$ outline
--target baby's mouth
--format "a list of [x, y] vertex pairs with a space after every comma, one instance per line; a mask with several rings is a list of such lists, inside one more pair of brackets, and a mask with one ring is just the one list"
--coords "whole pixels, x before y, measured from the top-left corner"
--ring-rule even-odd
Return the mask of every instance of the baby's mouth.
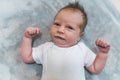
[[63, 40], [64, 40], [66, 39], [60, 36], [55, 36], [55, 38]]

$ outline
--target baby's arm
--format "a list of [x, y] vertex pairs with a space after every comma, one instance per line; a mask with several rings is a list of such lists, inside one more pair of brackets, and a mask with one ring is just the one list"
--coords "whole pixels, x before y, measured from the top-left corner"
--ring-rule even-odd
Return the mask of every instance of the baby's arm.
[[108, 55], [109, 50], [110, 48], [110, 44], [102, 39], [100, 38], [99, 37], [96, 41], [96, 46], [97, 44], [98, 50], [99, 50], [94, 62], [93, 65], [92, 65], [89, 67], [87, 67], [88, 70], [93, 73], [100, 73], [104, 67], [105, 66]]
[[41, 29], [37, 28], [28, 27], [25, 31], [23, 38], [21, 49], [21, 54], [22, 58], [25, 63], [34, 63], [34, 60], [32, 56], [32, 40], [35, 36], [39, 35], [40, 31], [40, 30]]

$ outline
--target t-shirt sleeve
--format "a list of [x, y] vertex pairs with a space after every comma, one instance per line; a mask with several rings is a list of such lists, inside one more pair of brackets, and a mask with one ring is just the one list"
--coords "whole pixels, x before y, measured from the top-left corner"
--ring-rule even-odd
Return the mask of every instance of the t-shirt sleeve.
[[85, 66], [88, 67], [93, 64], [94, 61], [96, 57], [96, 54], [92, 52], [88, 47], [86, 51], [85, 62]]
[[38, 64], [42, 64], [42, 60], [43, 50], [42, 52], [43, 48], [42, 50], [43, 46], [44, 45], [40, 45], [40, 46], [32, 48], [32, 54], [34, 61]]
[[84, 66], [88, 67], [93, 64], [94, 61], [96, 57], [96, 54], [91, 50], [83, 43], [82, 42], [83, 51], [84, 49], [85, 57]]

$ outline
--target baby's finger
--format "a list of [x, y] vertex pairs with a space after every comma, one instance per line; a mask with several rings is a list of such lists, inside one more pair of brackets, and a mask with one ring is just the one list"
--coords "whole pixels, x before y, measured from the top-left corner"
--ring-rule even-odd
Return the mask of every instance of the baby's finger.
[[104, 42], [104, 46], [106, 47], [110, 47], [110, 43], [106, 42]]
[[99, 38], [96, 42], [97, 45], [104, 48], [109, 47], [110, 47], [110, 44], [106, 41], [102, 39]]
[[107, 47], [111, 45], [106, 41], [102, 39], [101, 38], [100, 43], [101, 45], [105, 47]]
[[96, 41], [96, 45], [102, 44], [101, 43], [101, 39], [99, 37]]
[[39, 34], [40, 34], [40, 29], [38, 28], [36, 28], [36, 33]]
[[29, 33], [30, 34], [32, 35], [37, 34], [37, 28], [32, 28]]
[[26, 29], [26, 33], [29, 34], [33, 34], [33, 29], [34, 28], [30, 27]]

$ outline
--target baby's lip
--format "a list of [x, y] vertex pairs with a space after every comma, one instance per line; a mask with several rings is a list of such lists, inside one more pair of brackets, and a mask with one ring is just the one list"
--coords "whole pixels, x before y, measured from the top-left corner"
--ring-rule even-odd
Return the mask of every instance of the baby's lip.
[[60, 36], [53, 36], [56, 38], [63, 40], [64, 40], [66, 39]]

